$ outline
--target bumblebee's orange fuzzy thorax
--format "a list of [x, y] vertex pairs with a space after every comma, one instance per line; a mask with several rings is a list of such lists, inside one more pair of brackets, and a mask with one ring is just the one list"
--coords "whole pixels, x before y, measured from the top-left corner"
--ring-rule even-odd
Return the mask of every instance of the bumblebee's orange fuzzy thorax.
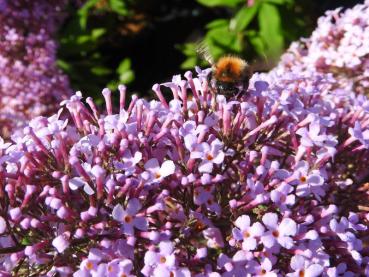
[[247, 64], [243, 59], [233, 56], [226, 56], [219, 59], [215, 66], [214, 73], [214, 77], [218, 80], [224, 82], [228, 82], [237, 81], [241, 78]]

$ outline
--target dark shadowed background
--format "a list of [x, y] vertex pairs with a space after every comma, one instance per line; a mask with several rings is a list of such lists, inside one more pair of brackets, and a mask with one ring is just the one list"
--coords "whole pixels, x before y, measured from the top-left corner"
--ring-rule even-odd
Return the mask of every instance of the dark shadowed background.
[[66, 15], [66, 19], [58, 34], [59, 47], [58, 56], [58, 64], [69, 77], [73, 90], [81, 90], [84, 94], [100, 98], [101, 88], [108, 87], [115, 90], [120, 82], [126, 84], [130, 92], [134, 92], [142, 96], [149, 95], [153, 84], [170, 80], [172, 75], [182, 73], [196, 65], [207, 66], [196, 54], [196, 46], [199, 41], [204, 41], [209, 47], [211, 54], [216, 58], [224, 54], [233, 53], [243, 57], [260, 70], [267, 70], [275, 64], [279, 57], [292, 41], [309, 36], [316, 26], [316, 21], [325, 11], [342, 7], [350, 7], [363, 1], [334, 0], [208, 0], [89, 0], [70, 3]]

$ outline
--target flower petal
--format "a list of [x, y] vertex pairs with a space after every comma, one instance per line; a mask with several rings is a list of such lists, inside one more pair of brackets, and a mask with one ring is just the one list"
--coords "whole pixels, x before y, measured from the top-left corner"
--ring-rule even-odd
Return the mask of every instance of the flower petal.
[[57, 250], [60, 253], [64, 252], [65, 249], [67, 249], [70, 243], [65, 233], [58, 236], [53, 239], [52, 244]]
[[126, 212], [130, 215], [135, 215], [140, 210], [142, 206], [140, 202], [137, 198], [133, 198], [128, 201]]
[[247, 230], [250, 226], [250, 217], [247, 215], [242, 215], [240, 216], [239, 216], [235, 222], [235, 225], [242, 231]]
[[289, 249], [293, 247], [294, 243], [292, 238], [290, 237], [279, 237], [278, 239], [278, 243], [283, 247], [287, 249]]
[[163, 178], [168, 176], [174, 173], [175, 171], [175, 165], [173, 161], [169, 160], [166, 160], [162, 165], [159, 171], [160, 174]]
[[220, 151], [212, 160], [213, 163], [217, 164], [221, 164], [224, 160], [225, 155], [223, 151]]
[[250, 229], [250, 234], [255, 237], [255, 236], [259, 237], [262, 236], [265, 230], [264, 226], [259, 222], [257, 222], [253, 224]]
[[209, 160], [203, 160], [199, 166], [198, 168], [199, 172], [204, 173], [211, 173], [213, 169], [213, 163], [208, 161]]
[[6, 222], [3, 217], [0, 216], [0, 234], [4, 233], [6, 231], [7, 225], [6, 227]]
[[124, 217], [126, 214], [126, 212], [120, 204], [118, 204], [113, 208], [112, 215], [114, 219], [120, 222], [123, 222]]
[[81, 177], [74, 177], [69, 180], [69, 188], [72, 190], [76, 190], [81, 187], [87, 184], [86, 180], [85, 182]]
[[145, 265], [149, 265], [151, 266], [157, 264], [159, 261], [159, 256], [156, 252], [152, 251], [150, 251], [150, 250], [146, 252], [144, 257], [144, 261]]
[[155, 158], [153, 158], [149, 160], [145, 163], [144, 168], [148, 171], [152, 172], [156, 172], [159, 168], [159, 163], [157, 159]]
[[169, 241], [163, 241], [159, 243], [160, 254], [167, 256], [171, 254], [173, 251], [173, 243]]
[[271, 230], [273, 230], [277, 228], [278, 218], [277, 214], [273, 213], [266, 213], [262, 218], [263, 223]]
[[323, 271], [323, 267], [321, 265], [317, 264], [313, 264], [309, 266], [305, 271], [305, 275], [311, 277], [315, 277], [320, 276], [320, 275]]
[[142, 217], [136, 217], [134, 220], [134, 226], [138, 229], [144, 231], [146, 231], [148, 226], [146, 218]]
[[264, 245], [265, 247], [269, 248], [273, 247], [276, 241], [273, 235], [271, 234], [267, 234], [269, 235], [265, 235], [261, 237], [261, 241]]
[[280, 234], [282, 235], [291, 236], [295, 235], [297, 231], [297, 225], [295, 221], [289, 218], [284, 218], [280, 224], [278, 229]]
[[257, 242], [255, 238], [250, 237], [246, 239], [245, 239], [242, 244], [242, 248], [245, 250], [255, 250], [257, 246]]
[[291, 268], [296, 271], [299, 270], [303, 269], [304, 268], [305, 258], [303, 256], [299, 255], [296, 255], [292, 257], [290, 263]]

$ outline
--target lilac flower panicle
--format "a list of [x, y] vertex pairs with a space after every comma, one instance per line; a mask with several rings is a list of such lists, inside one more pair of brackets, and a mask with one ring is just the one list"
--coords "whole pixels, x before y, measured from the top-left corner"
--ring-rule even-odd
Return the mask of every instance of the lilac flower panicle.
[[1, 1], [5, 4], [1, 6], [0, 19], [1, 23], [0, 30], [0, 68], [1, 72], [0, 81], [0, 135], [7, 138], [27, 125], [28, 121], [40, 115], [47, 116], [51, 115], [59, 109], [59, 102], [71, 96], [68, 80], [56, 66], [56, 52], [57, 46], [54, 36], [65, 15], [65, 11], [68, 0], [37, 1], [15, 0], [13, 1]]
[[[128, 104], [125, 86], [119, 86], [119, 107], [112, 102], [112, 91], [103, 89], [106, 111], [98, 110], [91, 97], [84, 100], [81, 91], [63, 101], [59, 112], [49, 118], [41, 116], [32, 119], [24, 130], [12, 136], [11, 140], [0, 139], [0, 274], [7, 276], [160, 276], [367, 276], [369, 271], [368, 214], [368, 163], [369, 101], [362, 90], [365, 86], [363, 69], [366, 57], [364, 47], [351, 62], [337, 44], [348, 48], [364, 39], [369, 1], [350, 10], [330, 12], [319, 21], [318, 28], [307, 42], [307, 49], [292, 45], [278, 66], [268, 73], [254, 73], [248, 91], [235, 99], [213, 94], [206, 77], [211, 70], [196, 68], [197, 76], [190, 72], [175, 76], [171, 82], [152, 86], [159, 100], [148, 101], [133, 95]], [[341, 69], [339, 76], [326, 71], [327, 66]], [[168, 87], [174, 98], [164, 97], [162, 86]], [[352, 86], [353, 79], [361, 81]], [[343, 37], [342, 27], [348, 32]], [[350, 75], [343, 75], [350, 68]]]

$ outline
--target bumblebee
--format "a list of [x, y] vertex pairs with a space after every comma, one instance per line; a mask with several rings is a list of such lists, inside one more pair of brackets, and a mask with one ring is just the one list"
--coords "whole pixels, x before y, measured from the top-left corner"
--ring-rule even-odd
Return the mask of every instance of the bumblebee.
[[212, 67], [212, 71], [209, 75], [209, 81], [213, 90], [217, 93], [225, 95], [228, 98], [237, 97], [248, 88], [249, 80], [252, 76], [252, 72], [251, 68], [246, 61], [239, 57], [231, 55], [226, 55], [219, 58], [215, 63], [206, 46], [201, 45], [198, 49], [199, 55], [205, 59]]

